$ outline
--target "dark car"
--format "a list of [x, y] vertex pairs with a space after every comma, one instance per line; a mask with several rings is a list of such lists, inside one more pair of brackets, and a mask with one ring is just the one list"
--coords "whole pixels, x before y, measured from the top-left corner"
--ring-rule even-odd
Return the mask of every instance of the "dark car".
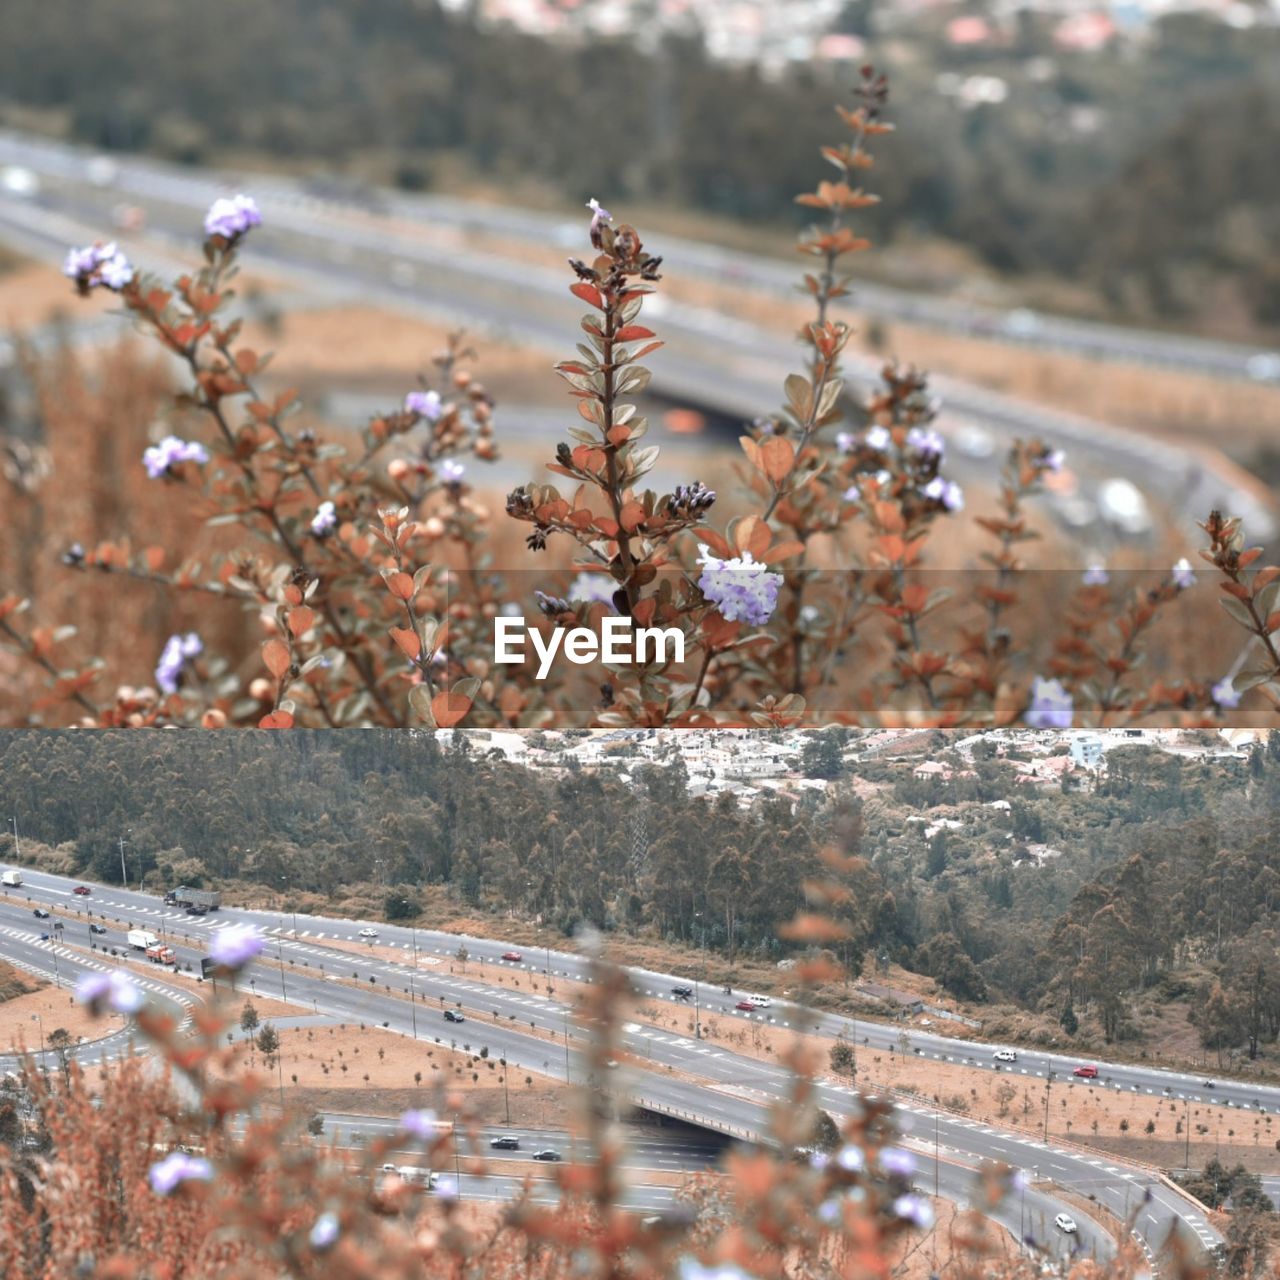
[[35, 908], [33, 911], [33, 917], [40, 919], [46, 919], [50, 918], [50, 912], [43, 908]]
[[456, 1023], [461, 1023], [465, 1021], [465, 1018], [461, 1011], [450, 1009], [444, 1010], [444, 1017], [447, 1022]]
[[505, 1135], [497, 1137], [491, 1139], [489, 1143], [490, 1148], [504, 1150], [517, 1150], [521, 1147], [519, 1138], [514, 1136]]
[[548, 1148], [540, 1150], [534, 1153], [532, 1157], [535, 1161], [558, 1162], [562, 1160], [562, 1156], [557, 1150]]
[[81, 896], [87, 896], [91, 894], [91, 888], [82, 884], [73, 888], [73, 894]]
[[101, 935], [105, 935], [108, 931], [106, 926], [92, 922], [89, 927], [92, 934]]
[[686, 1000], [693, 996], [693, 988], [681, 985], [671, 986], [671, 993], [679, 999]]
[[41, 941], [46, 941], [50, 940], [50, 935], [47, 933], [43, 933], [39, 936]]
[[202, 916], [208, 913], [206, 907], [195, 905], [191, 905], [186, 908], [186, 914], [190, 916]]

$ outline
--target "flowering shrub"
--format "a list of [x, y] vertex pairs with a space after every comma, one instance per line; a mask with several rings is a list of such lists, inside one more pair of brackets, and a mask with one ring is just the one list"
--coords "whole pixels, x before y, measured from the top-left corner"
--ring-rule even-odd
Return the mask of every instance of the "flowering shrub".
[[[528, 1184], [500, 1209], [469, 1211], [454, 1172], [485, 1173], [465, 1095], [440, 1091], [437, 1110], [409, 1109], [391, 1134], [373, 1138], [356, 1153], [307, 1135], [302, 1116], [271, 1109], [272, 1082], [250, 1072], [224, 1038], [234, 1007], [233, 979], [256, 949], [247, 931], [222, 952], [223, 997], [197, 1007], [191, 1031], [179, 1031], [125, 975], [93, 975], [77, 993], [90, 1006], [133, 1014], [136, 1033], [166, 1068], [150, 1071], [142, 1058], [127, 1059], [92, 1079], [72, 1061], [65, 1072], [44, 1073], [31, 1064], [0, 1093], [0, 1118], [10, 1097], [26, 1118], [0, 1129], [0, 1273], [10, 1280], [276, 1277], [347, 1280], [358, 1277], [579, 1276], [743, 1280], [799, 1276], [887, 1277], [934, 1223], [933, 1203], [913, 1187], [917, 1159], [900, 1144], [886, 1104], [865, 1098], [826, 1150], [813, 1151], [815, 1055], [799, 1041], [782, 1058], [792, 1077], [791, 1096], [773, 1115], [772, 1146], [729, 1154], [722, 1169], [691, 1176], [670, 1211], [650, 1216], [621, 1208], [626, 1135], [606, 1097], [580, 1088], [574, 1159], [553, 1168], [557, 1200], [538, 1199]], [[1009, 1259], [982, 1214], [1022, 1186], [1011, 1170], [994, 1166], [974, 1172], [971, 1210], [959, 1215], [947, 1243], [946, 1274], [964, 1280], [1060, 1275], [1130, 1280], [1147, 1267], [1129, 1246], [1110, 1269], [1054, 1263], [1050, 1243], [1028, 1239], [1026, 1256]], [[601, 958], [588, 938], [594, 973], [575, 1015], [585, 1031], [588, 1075], [608, 1079], [630, 990], [625, 974]], [[395, 1150], [410, 1149], [438, 1174], [429, 1189], [384, 1171]], [[829, 979], [832, 966], [815, 958], [794, 971], [802, 986]], [[797, 936], [830, 937], [830, 925], [802, 916], [791, 929]], [[1182, 1280], [1203, 1274], [1175, 1253], [1162, 1274]]]
[[[1038, 440], [1014, 442], [998, 479], [996, 509], [977, 514], [951, 475], [926, 373], [890, 362], [869, 396], [854, 396], [841, 371], [853, 328], [835, 312], [852, 291], [848, 259], [869, 247], [853, 223], [876, 198], [861, 185], [874, 163], [870, 145], [888, 132], [885, 79], [864, 68], [852, 108], [838, 108], [849, 138], [822, 151], [836, 174], [798, 198], [819, 220], [800, 240], [813, 316], [803, 329], [804, 368], [786, 379], [784, 407], [753, 422], [740, 441], [745, 463], [727, 493], [690, 477], [663, 494], [643, 487], [659, 456], [634, 402], [651, 378], [643, 361], [663, 344], [644, 319], [645, 300], [662, 284], [662, 259], [593, 198], [586, 233], [594, 256], [572, 262], [571, 293], [587, 306], [576, 356], [558, 364], [581, 420], [547, 465], [567, 485], [521, 484], [506, 497], [506, 515], [527, 528], [527, 562], [499, 566], [486, 543], [494, 525], [472, 464], [496, 457], [492, 399], [466, 366], [470, 354], [456, 338], [437, 359], [433, 377], [367, 425], [355, 451], [294, 428], [295, 393], [267, 396], [259, 385], [269, 358], [243, 344], [232, 310], [238, 257], [263, 219], [249, 196], [216, 200], [205, 221], [204, 265], [166, 287], [129, 263], [113, 243], [72, 250], [65, 267], [80, 293], [111, 290], [134, 321], [186, 367], [189, 383], [175, 410], [205, 421], [202, 439], [169, 429], [141, 458], [154, 483], [180, 487], [209, 524], [236, 531], [243, 543], [203, 564], [172, 545], [135, 549], [111, 538], [66, 549], [65, 571], [133, 577], [252, 614], [263, 636], [258, 653], [216, 651], [202, 626], [154, 639], [153, 683], [113, 687], [95, 659], [76, 654], [73, 628], [28, 624], [22, 592], [0, 596], [0, 644], [44, 670], [49, 688], [38, 715], [57, 705], [86, 725], [312, 726], [791, 725], [831, 722], [936, 725], [1210, 723], [1256, 684], [1270, 690], [1277, 667], [1194, 673], [1201, 656], [1161, 651], [1156, 625], [1187, 593], [1204, 594], [1187, 559], [1122, 589], [1104, 566], [1029, 576], [1023, 550], [1036, 536], [1028, 508], [1065, 459]], [[643, 662], [556, 669], [543, 682], [534, 664], [495, 664], [494, 619], [528, 612], [531, 628], [600, 627], [607, 616], [680, 633], [683, 657], [656, 650]], [[957, 520], [970, 521], [988, 542], [978, 568], [941, 567]], [[1272, 601], [1254, 618], [1216, 547], [1207, 556], [1227, 576], [1225, 604], [1267, 648]], [[34, 711], [16, 704], [6, 714], [17, 723]]]

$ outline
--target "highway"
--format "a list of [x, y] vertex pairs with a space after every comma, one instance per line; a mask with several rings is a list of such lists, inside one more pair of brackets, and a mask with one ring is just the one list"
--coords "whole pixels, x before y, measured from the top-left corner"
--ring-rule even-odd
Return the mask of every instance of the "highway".
[[[403, 218], [395, 222], [363, 209], [317, 200], [292, 184], [255, 177], [250, 185], [263, 210], [264, 226], [253, 231], [246, 262], [311, 295], [338, 301], [359, 297], [390, 310], [468, 326], [498, 341], [511, 340], [557, 352], [567, 351], [582, 306], [567, 294], [567, 274], [469, 248], [461, 231], [445, 222], [429, 236]], [[1173, 520], [1186, 532], [1214, 505], [1244, 517], [1254, 539], [1268, 540], [1276, 531], [1269, 494], [1213, 448], [1192, 449], [1152, 439], [1124, 428], [1020, 402], [952, 378], [935, 377], [932, 384], [945, 405], [940, 425], [954, 434], [976, 425], [998, 443], [1034, 435], [1067, 450], [1081, 489], [1074, 507], [1054, 508], [1079, 533], [1103, 545], [1125, 535], [1098, 519], [1100, 488], [1109, 479], [1124, 477], [1145, 494], [1156, 518]], [[60, 262], [68, 239], [93, 239], [113, 234], [112, 209], [122, 197], [146, 203], [146, 232], [124, 237], [143, 266], [151, 266], [151, 252], [193, 254], [201, 216], [213, 198], [228, 190], [224, 176], [117, 156], [109, 185], [94, 182], [92, 156], [76, 149], [0, 133], [0, 163], [21, 164], [40, 174], [41, 190], [32, 200], [0, 196], [0, 237], [33, 256]], [[798, 356], [783, 336], [739, 318], [660, 298], [648, 308], [668, 345], [653, 362], [653, 390], [675, 401], [709, 407], [748, 420], [778, 405], [783, 380]], [[691, 253], [687, 269], [679, 241], [674, 251], [662, 245], [668, 272], [708, 270], [704, 251]], [[878, 378], [878, 360], [849, 354], [850, 380], [866, 387]]]
[[[98, 943], [121, 948], [129, 925], [153, 929], [177, 949], [180, 963], [195, 964], [201, 936], [232, 923], [252, 923], [269, 937], [269, 949], [244, 977], [258, 991], [349, 1022], [382, 1025], [400, 1033], [506, 1058], [515, 1067], [581, 1082], [586, 1070], [576, 1049], [580, 1035], [564, 1003], [539, 992], [499, 987], [475, 978], [478, 964], [499, 965], [506, 943], [467, 937], [467, 972], [453, 959], [460, 941], [454, 936], [417, 930], [419, 960], [428, 962], [424, 970], [326, 947], [332, 939], [357, 941], [361, 927], [377, 927], [380, 942], [411, 948], [416, 938], [411, 930], [301, 916], [284, 913], [227, 909], [195, 919], [149, 895], [97, 885], [87, 902], [72, 895], [73, 880], [25, 870], [21, 897], [73, 912], [92, 911], [111, 931]], [[1211, 1247], [1219, 1238], [1194, 1205], [1147, 1170], [1094, 1153], [1036, 1139], [912, 1103], [897, 1106], [898, 1122], [925, 1150], [967, 1162], [999, 1161], [1096, 1200], [1121, 1219], [1137, 1208], [1136, 1229], [1145, 1246], [1156, 1253], [1173, 1222], [1191, 1239]], [[768, 1131], [769, 1110], [787, 1097], [788, 1073], [779, 1067], [696, 1039], [634, 1022], [626, 1025], [622, 1043], [628, 1059], [597, 1086], [622, 1093], [635, 1105], [748, 1141]], [[573, 955], [540, 952], [510, 966], [533, 977], [550, 967], [553, 978], [585, 979], [585, 961]], [[818, 1103], [837, 1117], [850, 1114], [859, 1105], [853, 1085], [828, 1079], [818, 1082]], [[11, 899], [0, 907], [0, 953], [11, 929], [29, 928], [31, 906]], [[637, 988], [661, 994], [658, 984], [680, 983], [676, 977], [631, 971]], [[896, 1041], [897, 1029], [859, 1021], [858, 1034], [884, 1034]], [[461, 1025], [445, 1023], [442, 1009], [461, 1006], [467, 1019]], [[67, 922], [66, 933], [83, 931], [82, 943], [89, 940], [87, 915]], [[784, 1021], [788, 1010], [783, 1006], [755, 1016]]]
[[[858, 285], [857, 310], [870, 316], [949, 332], [1109, 360], [1191, 370], [1225, 378], [1280, 381], [1276, 352], [1254, 346], [1030, 312], [1024, 308], [1008, 310], [872, 283]], [[554, 213], [435, 194], [410, 194], [391, 189], [343, 192], [314, 181], [254, 173], [213, 175], [221, 193], [228, 185], [252, 186], [261, 202], [315, 209], [338, 203], [377, 212], [388, 218], [466, 233], [480, 230], [516, 243], [567, 252], [580, 250], [581, 224]], [[796, 270], [792, 261], [762, 257], [707, 242], [664, 234], [664, 247], [686, 275], [732, 283], [779, 297], [794, 297]], [[63, 177], [81, 176], [95, 160], [95, 154], [83, 148], [9, 131], [0, 131], [0, 161]], [[128, 191], [138, 197], [168, 196], [189, 177], [192, 170], [145, 157], [128, 157], [128, 175], [120, 176], [121, 157], [112, 156], [118, 186], [128, 177]]]

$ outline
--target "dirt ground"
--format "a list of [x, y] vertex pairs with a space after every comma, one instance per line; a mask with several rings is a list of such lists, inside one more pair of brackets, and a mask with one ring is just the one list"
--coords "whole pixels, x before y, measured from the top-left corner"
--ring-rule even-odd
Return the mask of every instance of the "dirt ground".
[[[50, 1034], [59, 1028], [67, 1031], [73, 1039], [96, 1040], [112, 1034], [124, 1026], [124, 1019], [115, 1016], [95, 1018], [75, 1000], [65, 980], [60, 988], [53, 983], [40, 984], [37, 990], [0, 1003], [0, 1053], [21, 1050], [36, 1051], [41, 1048], [42, 1032], [46, 1043]], [[39, 980], [23, 974], [29, 985], [36, 985]]]

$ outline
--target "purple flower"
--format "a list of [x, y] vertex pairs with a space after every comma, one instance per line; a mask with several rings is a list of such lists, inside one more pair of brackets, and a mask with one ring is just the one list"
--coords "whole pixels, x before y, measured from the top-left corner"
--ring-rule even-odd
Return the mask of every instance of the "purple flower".
[[309, 1234], [309, 1242], [312, 1248], [320, 1252], [328, 1250], [338, 1239], [340, 1232], [340, 1223], [336, 1214], [332, 1212], [324, 1212], [316, 1221]]
[[148, 1176], [152, 1190], [161, 1195], [168, 1196], [187, 1181], [211, 1181], [213, 1177], [213, 1167], [207, 1159], [182, 1152], [173, 1152], [163, 1160], [151, 1166]]
[[165, 645], [155, 671], [156, 682], [164, 693], [170, 695], [177, 692], [180, 678], [188, 662], [198, 656], [203, 650], [202, 642], [196, 633], [192, 632], [185, 635], [172, 634]]
[[837, 1162], [841, 1168], [848, 1172], [861, 1172], [865, 1167], [866, 1162], [864, 1153], [861, 1148], [854, 1144], [846, 1144], [838, 1153]]
[[1222, 680], [1212, 686], [1211, 693], [1214, 702], [1222, 709], [1233, 709], [1239, 706], [1241, 695], [1235, 688], [1231, 677], [1224, 677]]
[[170, 473], [175, 465], [188, 461], [203, 464], [208, 462], [209, 458], [208, 452], [201, 443], [184, 441], [176, 436], [169, 435], [156, 444], [149, 447], [144, 451], [143, 460], [149, 477], [154, 479]]
[[1103, 586], [1109, 584], [1109, 575], [1105, 567], [1101, 563], [1095, 562], [1089, 565], [1082, 575], [1083, 584], [1087, 586]]
[[401, 1130], [424, 1143], [433, 1142], [437, 1134], [437, 1117], [432, 1110], [409, 1110], [402, 1113], [399, 1122]]
[[705, 597], [717, 606], [726, 621], [745, 621], [754, 625], [762, 625], [768, 622], [776, 607], [778, 592], [783, 582], [782, 574], [769, 572], [764, 564], [755, 561], [749, 551], [740, 558], [724, 560], [714, 557], [704, 548], [698, 559], [704, 570], [697, 583]]
[[96, 1012], [105, 1006], [114, 1012], [127, 1015], [136, 1013], [142, 1008], [145, 1000], [142, 992], [126, 974], [117, 969], [107, 973], [92, 973], [84, 975], [76, 987], [75, 998]]
[[63, 274], [76, 281], [77, 285], [86, 292], [99, 284], [115, 292], [121, 289], [134, 278], [134, 269], [113, 241], [105, 244], [99, 243], [79, 249], [69, 249], [64, 265]]
[[912, 1192], [898, 1197], [893, 1203], [893, 1213], [899, 1218], [910, 1222], [921, 1229], [927, 1229], [932, 1226], [934, 1219], [932, 1208], [924, 1198]]
[[913, 426], [909, 431], [906, 438], [906, 443], [924, 458], [941, 460], [945, 453], [945, 441], [935, 430]]
[[313, 535], [318, 538], [323, 538], [333, 531], [337, 523], [335, 504], [331, 501], [324, 501], [319, 505], [310, 525], [310, 529]]
[[459, 1192], [459, 1185], [458, 1180], [454, 1175], [440, 1174], [434, 1178], [433, 1191], [436, 1196], [443, 1199], [457, 1199]]
[[963, 490], [954, 482], [945, 480], [941, 477], [934, 477], [925, 486], [922, 492], [925, 497], [938, 503], [949, 512], [956, 512], [964, 508]]
[[1173, 583], [1180, 590], [1187, 589], [1195, 585], [1195, 573], [1189, 561], [1184, 557], [1174, 564], [1171, 571]]
[[879, 1163], [882, 1170], [890, 1175], [905, 1178], [912, 1176], [916, 1169], [916, 1161], [912, 1153], [904, 1149], [890, 1147], [881, 1151], [879, 1157]]
[[888, 429], [878, 424], [867, 429], [863, 439], [866, 447], [879, 452], [884, 452], [889, 448], [892, 442], [892, 436]]
[[239, 194], [232, 198], [219, 198], [214, 201], [204, 221], [205, 234], [209, 237], [219, 236], [230, 242], [234, 241], [252, 228], [261, 224], [261, 216], [253, 199], [243, 194]]
[[456, 484], [460, 482], [465, 474], [466, 465], [454, 459], [446, 459], [440, 465], [439, 470], [442, 480], [448, 484]]
[[594, 197], [587, 202], [586, 207], [592, 211], [591, 232], [597, 232], [601, 223], [612, 222], [612, 215], [598, 203]]
[[1025, 723], [1034, 728], [1067, 728], [1071, 726], [1073, 715], [1073, 703], [1072, 696], [1057, 679], [1047, 680], [1037, 676], [1033, 682], [1030, 705], [1025, 714]]
[[407, 394], [404, 403], [405, 411], [410, 412], [434, 422], [440, 416], [442, 405], [440, 394], [432, 389], [428, 391], [414, 391]]
[[726, 1262], [707, 1266], [691, 1256], [684, 1256], [678, 1263], [679, 1280], [750, 1280], [749, 1276], [737, 1264]]
[[575, 603], [602, 603], [612, 608], [614, 596], [618, 589], [618, 585], [608, 574], [580, 572], [568, 588], [568, 598]]
[[853, 433], [846, 431], [841, 431], [836, 434], [835, 439], [835, 443], [838, 450], [843, 453], [850, 453], [854, 451], [857, 443], [856, 437]]
[[222, 968], [238, 970], [244, 967], [263, 950], [265, 943], [261, 935], [252, 926], [238, 925], [215, 932], [210, 944], [210, 957]]

